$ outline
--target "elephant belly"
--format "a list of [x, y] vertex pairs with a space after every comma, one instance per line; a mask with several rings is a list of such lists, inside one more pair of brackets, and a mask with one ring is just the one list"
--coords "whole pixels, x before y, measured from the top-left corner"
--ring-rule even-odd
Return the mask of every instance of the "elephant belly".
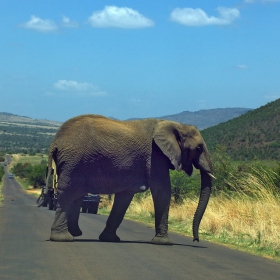
[[80, 161], [68, 161], [61, 165], [58, 184], [61, 190], [71, 189], [72, 191], [82, 193], [94, 193], [111, 194], [126, 191], [134, 193], [142, 192], [148, 189], [146, 160], [142, 158], [141, 160], [130, 159], [130, 164], [125, 164], [120, 160], [114, 160], [106, 158], [98, 159], [98, 157], [94, 159], [80, 159]]
[[148, 188], [148, 184], [142, 179], [144, 178], [137, 178], [129, 176], [113, 176], [115, 177], [109, 176], [97, 176], [91, 177], [91, 176], [85, 181], [87, 181], [86, 185], [89, 191], [87, 192], [98, 193], [109, 194], [121, 192], [126, 191], [134, 193], [143, 192], [147, 190]]

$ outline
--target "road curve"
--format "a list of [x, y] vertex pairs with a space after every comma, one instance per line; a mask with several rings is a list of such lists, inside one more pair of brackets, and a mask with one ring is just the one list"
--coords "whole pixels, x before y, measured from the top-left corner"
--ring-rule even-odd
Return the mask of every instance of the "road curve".
[[83, 235], [75, 240], [75, 242], [63, 243], [49, 241], [49, 235], [55, 212], [36, 206], [36, 198], [25, 193], [15, 179], [9, 179], [7, 169], [5, 172], [3, 189], [4, 201], [0, 207], [0, 279], [41, 279], [45, 280], [62, 279], [102, 279], [111, 280], [126, 279], [154, 279], [247, 279], [270, 279], [280, 279], [280, 264], [270, 260], [234, 250], [204, 241], [193, 243], [191, 239], [175, 234], [169, 234], [175, 244], [171, 246], [152, 245], [150, 241], [154, 234], [154, 229], [141, 224], [125, 220], [118, 230], [118, 234], [122, 240], [120, 243], [107, 243], [98, 241], [98, 237], [105, 225], [106, 216], [87, 214], [81, 214], [80, 221], [80, 226], [83, 231]]

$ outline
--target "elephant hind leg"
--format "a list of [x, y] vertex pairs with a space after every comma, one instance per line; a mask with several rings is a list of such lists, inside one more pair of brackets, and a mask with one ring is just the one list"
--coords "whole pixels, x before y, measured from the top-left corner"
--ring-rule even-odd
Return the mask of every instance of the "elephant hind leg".
[[128, 207], [134, 195], [133, 193], [123, 192], [115, 194], [115, 196], [114, 203], [110, 214], [106, 223], [106, 226], [102, 233], [100, 234], [99, 238], [101, 241], [114, 242], [119, 242], [120, 240], [116, 233], [117, 230], [122, 221]]
[[[79, 213], [77, 213], [78, 205], [79, 205], [78, 200], [72, 201], [71, 196], [70, 198], [71, 193], [62, 191], [59, 188], [58, 193], [57, 209], [56, 210], [54, 222], [51, 228], [50, 240], [55, 241], [59, 241], [64, 242], [73, 241], [74, 239], [73, 235], [81, 234], [80, 228], [79, 230], [78, 223]], [[70, 226], [70, 232], [69, 229], [69, 224]], [[72, 206], [73, 204], [73, 210]], [[68, 221], [69, 218], [69, 223]]]
[[65, 242], [74, 241], [74, 240], [73, 236], [69, 233], [68, 229], [67, 220], [67, 216], [65, 211], [59, 206], [56, 210], [54, 223], [53, 224], [51, 230], [50, 240], [55, 241]]
[[78, 222], [80, 214], [80, 210], [83, 199], [83, 197], [82, 197], [78, 199], [74, 201], [73, 201], [69, 208], [67, 212], [67, 218], [68, 230], [71, 235], [76, 236], [81, 236], [82, 234], [82, 232], [80, 228], [79, 227]]

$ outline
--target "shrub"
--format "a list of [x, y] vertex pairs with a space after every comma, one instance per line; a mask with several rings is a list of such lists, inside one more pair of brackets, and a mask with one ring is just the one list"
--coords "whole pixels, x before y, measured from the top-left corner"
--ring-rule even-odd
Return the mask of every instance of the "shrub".
[[45, 181], [46, 167], [45, 165], [33, 165], [30, 173], [28, 173], [27, 177], [28, 181], [32, 186], [36, 188], [36, 187], [40, 187], [44, 182]]
[[2, 166], [0, 166], [0, 183], [2, 180], [2, 178], [4, 174], [4, 167]]
[[36, 165], [32, 165], [29, 163], [17, 163], [11, 170], [15, 175], [20, 177], [21, 178], [27, 179], [28, 183], [32, 185], [34, 188], [39, 187], [44, 183], [45, 179], [46, 170], [46, 166], [43, 162], [43, 164]]
[[18, 163], [12, 168], [11, 172], [15, 174], [15, 175], [20, 177], [21, 178], [27, 178], [28, 174], [32, 171], [32, 165], [29, 163]]
[[199, 194], [200, 188], [200, 177], [198, 173], [194, 172], [194, 174], [190, 177], [184, 172], [183, 171], [179, 172], [175, 170], [171, 170], [173, 171], [170, 171], [171, 188], [171, 193], [174, 200], [175, 204], [181, 204], [187, 196], [193, 196]]

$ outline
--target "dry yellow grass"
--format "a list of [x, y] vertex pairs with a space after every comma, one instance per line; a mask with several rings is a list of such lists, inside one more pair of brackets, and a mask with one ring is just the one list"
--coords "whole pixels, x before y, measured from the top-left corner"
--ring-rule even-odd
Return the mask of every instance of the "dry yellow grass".
[[[278, 176], [272, 171], [266, 171], [262, 169], [257, 169], [240, 175], [240, 178], [232, 178], [230, 184], [231, 188], [239, 189], [229, 195], [222, 193], [211, 197], [200, 226], [200, 232], [202, 236], [210, 236], [219, 239], [223, 242], [242, 246], [243, 249], [255, 247], [259, 250], [264, 250], [268, 249], [269, 253], [263, 253], [263, 255], [280, 255], [280, 200], [279, 187], [275, 186], [275, 178]], [[192, 221], [197, 205], [197, 200], [186, 199], [182, 205], [171, 204], [169, 219], [169, 229], [190, 235], [192, 234]], [[133, 201], [127, 212], [127, 217], [142, 217], [141, 219], [145, 220], [144, 216], [149, 217], [153, 217], [153, 203], [151, 197], [147, 197], [139, 201]]]
[[[280, 248], [280, 200], [276, 198], [275, 199], [263, 200], [250, 199], [249, 197], [234, 197], [230, 198], [221, 194], [222, 195], [211, 198], [201, 223], [200, 228], [201, 235], [214, 237], [222, 242], [238, 245], [242, 245], [244, 249], [251, 247], [257, 247], [258, 249], [269, 248], [272, 254], [279, 254]], [[169, 223], [170, 230], [176, 231], [188, 235], [192, 235], [192, 221], [198, 202], [187, 198], [182, 205], [176, 205], [172, 204], [170, 208]], [[154, 209], [151, 197], [148, 197], [140, 201], [133, 201], [127, 212], [127, 217], [144, 220], [153, 216]]]

